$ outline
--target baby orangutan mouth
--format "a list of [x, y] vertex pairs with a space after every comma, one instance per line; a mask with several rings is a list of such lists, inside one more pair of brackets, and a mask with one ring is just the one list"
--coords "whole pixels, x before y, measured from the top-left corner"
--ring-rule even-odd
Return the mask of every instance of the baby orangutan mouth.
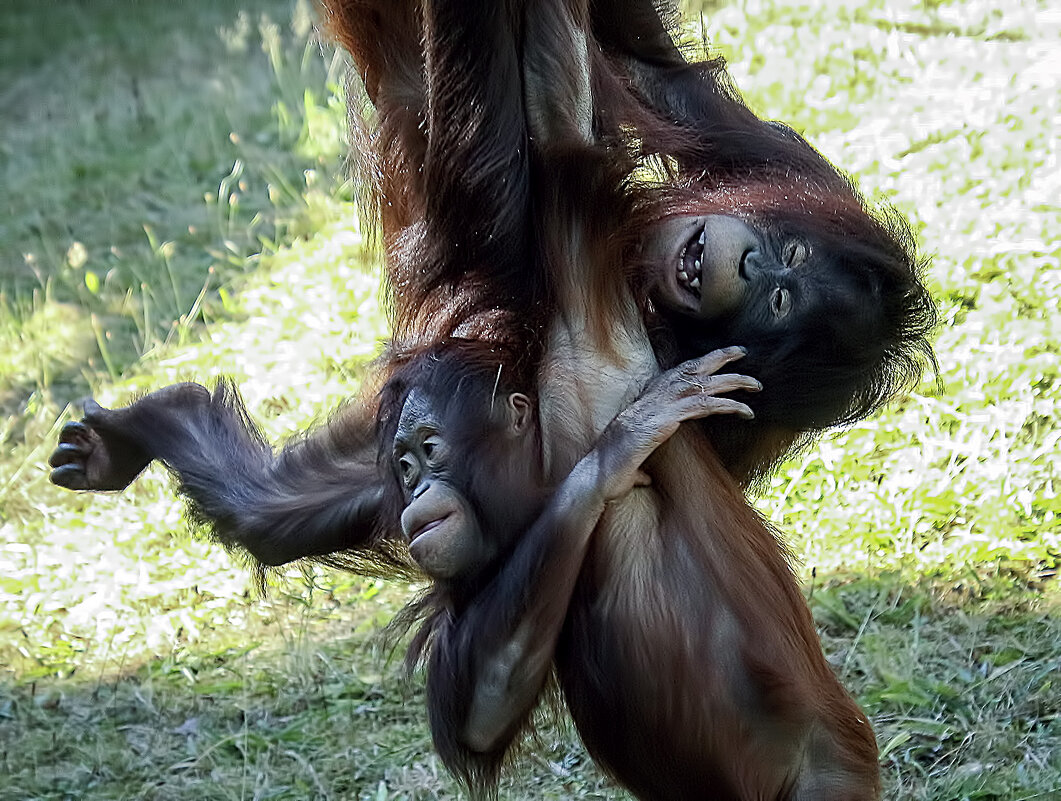
[[441, 526], [449, 519], [450, 515], [445, 515], [445, 516], [429, 521], [409, 535], [409, 541], [411, 542], [424, 535]]

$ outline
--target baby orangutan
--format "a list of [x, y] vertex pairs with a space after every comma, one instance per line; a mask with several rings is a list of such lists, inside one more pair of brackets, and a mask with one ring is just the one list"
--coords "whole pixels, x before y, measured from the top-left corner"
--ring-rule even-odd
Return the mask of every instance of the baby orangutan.
[[[365, 564], [378, 554], [377, 572], [386, 573], [396, 544], [406, 542], [414, 561], [434, 581], [426, 599], [427, 618], [413, 642], [409, 658], [426, 657], [429, 716], [435, 744], [444, 762], [472, 787], [491, 787], [509, 745], [528, 721], [546, 678], [592, 535], [608, 503], [649, 482], [639, 466], [686, 421], [718, 414], [753, 415], [747, 405], [718, 395], [739, 390], [758, 392], [759, 382], [746, 376], [715, 373], [745, 353], [732, 347], [683, 364], [654, 378], [638, 399], [616, 417], [566, 477], [554, 489], [545, 485], [533, 377], [514, 375], [517, 358], [495, 346], [468, 340], [450, 340], [398, 361], [380, 396], [375, 428], [379, 470], [346, 471], [347, 515], [335, 514], [330, 522], [308, 516], [305, 528], [294, 527], [280, 510], [285, 496], [278, 488], [299, 482], [275, 479], [307, 443], [295, 443], [273, 458], [226, 387], [212, 394], [197, 384], [182, 384], [161, 389], [122, 409], [110, 410], [89, 403], [84, 421], [67, 424], [52, 459], [54, 482], [77, 489], [110, 490], [126, 487], [151, 459], [159, 458], [175, 474], [198, 516], [210, 521], [221, 540], [277, 562], [321, 554], [323, 547], [361, 549]], [[228, 442], [224, 463], [212, 463], [202, 443]], [[235, 500], [250, 486], [260, 490], [246, 506]], [[276, 537], [266, 515], [271, 508], [282, 536]], [[271, 486], [279, 493], [272, 498], [263, 489]]]

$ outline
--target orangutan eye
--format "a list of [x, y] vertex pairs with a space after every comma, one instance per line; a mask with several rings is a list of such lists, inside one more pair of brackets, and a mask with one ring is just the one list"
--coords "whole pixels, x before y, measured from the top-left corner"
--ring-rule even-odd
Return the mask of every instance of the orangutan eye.
[[805, 244], [797, 240], [792, 240], [785, 247], [782, 255], [784, 264], [791, 269], [799, 266], [805, 262], [809, 254], [809, 250]]
[[791, 308], [791, 293], [786, 289], [782, 287], [778, 287], [772, 293], [770, 299], [770, 307], [772, 312], [776, 318], [780, 319], [786, 316], [789, 312]]
[[416, 463], [412, 456], [405, 454], [399, 458], [398, 466], [403, 484], [408, 488], [412, 488], [415, 483], [417, 468]]
[[434, 436], [424, 440], [422, 447], [425, 457], [429, 460], [436, 460], [440, 458], [444, 450], [442, 443]]

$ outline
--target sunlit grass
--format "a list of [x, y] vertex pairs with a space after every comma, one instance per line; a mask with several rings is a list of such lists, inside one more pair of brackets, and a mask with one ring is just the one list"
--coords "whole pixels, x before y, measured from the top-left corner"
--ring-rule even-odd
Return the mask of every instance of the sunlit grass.
[[[403, 684], [371, 636], [410, 591], [322, 571], [280, 577], [262, 599], [242, 563], [189, 530], [163, 470], [153, 469], [121, 496], [78, 496], [49, 486], [44, 463], [69, 404], [89, 392], [107, 405], [173, 381], [234, 376], [256, 418], [275, 442], [321, 417], [352, 393], [386, 330], [377, 295], [379, 259], [363, 238], [343, 171], [341, 65], [312, 38], [305, 11], [286, 2], [154, 4], [126, 14], [123, 4], [13, 2], [0, 18], [0, 94], [5, 112], [0, 155], [0, 473], [0, 798], [453, 798], [456, 790], [431, 752], [418, 681]], [[1059, 17], [1044, 3], [795, 3], [751, 0], [711, 9], [705, 27], [757, 111], [793, 123], [869, 193], [907, 213], [932, 261], [929, 275], [945, 321], [937, 340], [943, 395], [930, 379], [897, 408], [822, 442], [783, 468], [757, 505], [790, 536], [831, 661], [874, 718], [891, 796], [927, 800], [1052, 798], [1061, 784], [1061, 625], [1057, 618], [1059, 375], [1061, 360], [1061, 174], [1057, 162]], [[519, 762], [503, 798], [622, 798], [597, 772], [563, 722]]]

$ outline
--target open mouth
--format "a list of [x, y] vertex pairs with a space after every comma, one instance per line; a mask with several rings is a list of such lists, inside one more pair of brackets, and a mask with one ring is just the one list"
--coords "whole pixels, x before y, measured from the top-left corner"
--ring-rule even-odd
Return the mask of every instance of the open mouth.
[[699, 300], [701, 294], [702, 263], [705, 245], [706, 233], [706, 225], [695, 232], [685, 244], [678, 257], [677, 264], [677, 281], [680, 286]]

